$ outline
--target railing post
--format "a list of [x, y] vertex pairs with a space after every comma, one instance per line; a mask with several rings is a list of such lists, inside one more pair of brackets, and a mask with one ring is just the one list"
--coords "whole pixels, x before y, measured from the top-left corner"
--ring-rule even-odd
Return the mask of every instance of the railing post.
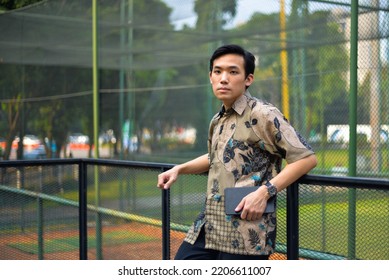
[[43, 260], [44, 258], [44, 240], [43, 236], [44, 232], [44, 225], [43, 218], [44, 220], [43, 213], [43, 202], [41, 198], [39, 196], [37, 199], [37, 208], [38, 231], [38, 258], [39, 260]]
[[287, 238], [287, 260], [297, 260], [299, 257], [299, 213], [298, 209], [299, 203], [298, 187], [298, 183], [295, 182], [287, 188], [287, 197], [286, 201], [287, 211], [287, 216], [286, 220], [287, 226], [286, 230]]
[[79, 234], [80, 260], [87, 260], [87, 252], [88, 248], [87, 241], [87, 164], [81, 160], [79, 163]]
[[170, 260], [170, 190], [168, 189], [162, 191], [162, 259], [165, 260]]

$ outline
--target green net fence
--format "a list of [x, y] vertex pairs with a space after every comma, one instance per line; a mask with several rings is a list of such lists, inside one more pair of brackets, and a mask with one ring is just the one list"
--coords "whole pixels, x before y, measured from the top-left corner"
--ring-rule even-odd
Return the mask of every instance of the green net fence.
[[[388, 1], [359, 1], [357, 14], [351, 10], [351, 1], [263, 1], [257, 0], [201, 1], [115, 0], [97, 1], [97, 60], [93, 61], [92, 1], [51, 0], [0, 14], [0, 135], [2, 139], [1, 151], [3, 158], [73, 157], [89, 157], [95, 154], [93, 147], [98, 145], [99, 157], [139, 159], [146, 161], [180, 162], [205, 152], [208, 122], [221, 105], [211, 92], [208, 79], [208, 58], [215, 48], [226, 43], [240, 44], [255, 54], [257, 61], [255, 81], [250, 90], [252, 95], [271, 102], [278, 106], [314, 147], [320, 160], [315, 172], [325, 174], [347, 174], [350, 162], [349, 146], [352, 139], [358, 148], [350, 156], [356, 158], [357, 175], [387, 177], [389, 161], [388, 92]], [[351, 15], [358, 15], [357, 49], [357, 90], [352, 93], [350, 83], [352, 34]], [[93, 104], [93, 62], [98, 66], [98, 104]], [[98, 109], [97, 128], [94, 124], [93, 108]], [[350, 103], [355, 101], [357, 105], [357, 111], [350, 111]], [[358, 132], [350, 140], [350, 127]], [[357, 127], [350, 121], [356, 113]]]
[[[213, 95], [209, 82], [209, 58], [214, 49], [223, 44], [237, 43], [251, 51], [257, 58], [254, 83], [249, 88], [253, 96], [272, 102], [283, 111], [293, 125], [312, 145], [318, 158], [318, 165], [311, 173], [338, 176], [353, 174], [360, 177], [389, 178], [389, 44], [389, 0], [359, 0], [357, 10], [352, 9], [353, 1], [251, 0], [97, 0], [97, 59], [93, 60], [92, 5], [94, 1], [46, 0], [18, 10], [0, 12], [0, 159], [68, 158], [95, 157], [153, 162], [180, 163], [206, 152], [209, 121], [222, 105]], [[335, 186], [301, 185], [300, 246], [321, 258], [324, 254], [347, 256], [346, 228], [348, 224], [346, 190]], [[157, 172], [150, 170], [113, 169], [101, 166], [98, 179], [88, 174], [102, 185], [101, 207], [153, 219], [160, 219], [160, 205], [153, 200], [160, 194], [155, 188]], [[11, 256], [8, 250], [0, 254], [1, 259], [39, 258], [40, 252], [36, 249], [42, 234], [37, 233], [39, 206], [35, 198], [1, 191], [1, 241], [11, 245], [5, 248], [25, 254]], [[387, 246], [366, 250], [385, 242], [388, 230], [388, 191], [374, 190], [358, 190], [356, 198], [357, 210], [357, 259], [388, 259]], [[133, 244], [153, 244], [143, 250], [156, 254], [144, 256], [133, 250], [120, 250], [126, 253], [122, 258], [161, 259], [161, 228], [106, 214], [102, 216], [103, 242], [121, 249], [130, 239]], [[62, 247], [60, 256], [51, 258], [76, 259], [77, 207], [56, 200], [43, 203], [45, 226], [45, 255]], [[6, 169], [14, 178], [2, 182], [2, 186], [30, 190], [38, 181], [35, 191], [77, 201], [77, 175], [73, 165], [59, 173], [57, 169], [26, 168], [22, 176], [18, 170]], [[181, 179], [172, 190], [172, 222], [184, 227], [172, 233], [172, 255], [177, 249], [187, 228], [201, 209], [205, 180], [203, 176], [188, 176]], [[279, 242], [285, 244], [285, 197], [281, 193], [279, 201]], [[90, 228], [90, 258], [100, 258], [95, 254], [96, 232], [92, 215], [88, 220]], [[104, 252], [103, 258], [113, 259], [119, 256], [113, 250]], [[98, 88], [93, 85], [93, 66], [98, 68]], [[366, 227], [375, 228], [373, 240], [366, 233]], [[88, 191], [88, 198], [93, 204], [94, 191], [92, 187]], [[9, 239], [17, 233], [23, 238], [13, 243]], [[351, 22], [357, 17], [357, 29]], [[370, 224], [378, 219], [379, 226]], [[59, 238], [59, 232], [67, 237]]]

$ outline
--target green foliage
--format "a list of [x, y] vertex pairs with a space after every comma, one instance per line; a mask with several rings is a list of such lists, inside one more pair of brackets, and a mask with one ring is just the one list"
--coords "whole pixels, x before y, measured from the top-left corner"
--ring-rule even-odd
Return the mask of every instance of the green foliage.
[[[308, 51], [307, 61], [310, 61], [310, 65], [318, 75], [314, 78], [310, 80], [308, 87], [309, 95], [307, 99], [307, 105], [308, 115], [312, 118], [307, 120], [310, 127], [317, 128], [321, 125], [324, 109], [329, 116], [333, 114], [331, 108], [335, 106], [334, 102], [341, 96], [346, 94], [348, 63], [349, 60], [346, 49], [338, 43], [330, 44], [326, 44]], [[311, 35], [306, 39], [309, 41], [336, 41], [340, 39], [342, 35], [337, 25], [331, 24], [326, 24], [325, 29], [315, 30], [314, 26]], [[327, 20], [329, 15], [325, 13], [320, 12], [312, 15], [317, 18], [316, 21], [323, 21]], [[329, 123], [324, 123], [325, 127]], [[308, 73], [311, 70], [307, 69]]]
[[194, 11], [197, 13], [198, 17], [196, 26], [198, 30], [207, 30], [220, 31], [225, 24], [236, 15], [236, 10], [237, 0], [222, 0], [224, 1], [217, 0], [213, 1], [201, 0], [196, 0], [195, 2]]

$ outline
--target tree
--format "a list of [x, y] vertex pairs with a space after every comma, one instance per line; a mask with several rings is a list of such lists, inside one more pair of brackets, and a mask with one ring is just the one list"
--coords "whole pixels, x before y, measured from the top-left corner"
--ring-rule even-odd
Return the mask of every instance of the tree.
[[6, 122], [8, 127], [8, 131], [6, 136], [5, 138], [6, 142], [6, 146], [5, 150], [2, 155], [4, 160], [8, 160], [10, 156], [11, 151], [12, 143], [14, 139], [17, 134], [17, 130], [19, 126], [19, 120], [21, 109], [22, 104], [21, 100], [21, 96], [19, 93], [17, 96], [13, 98], [7, 103], [2, 103], [1, 109], [3, 113], [4, 116], [5, 113], [6, 117]]
[[[1, 103], [1, 118], [5, 120], [2, 123], [8, 124], [6, 126], [0, 127], [2, 130], [1, 134], [5, 135], [6, 147], [3, 156], [4, 159], [9, 159], [11, 152], [11, 146], [17, 135], [21, 139], [23, 139], [24, 133], [23, 129], [24, 127], [22, 123], [25, 119], [27, 111], [27, 107], [24, 101], [25, 96], [25, 83], [26, 73], [25, 68], [14, 65], [4, 65], [0, 64], [0, 87], [3, 93], [3, 99]], [[23, 148], [22, 141], [18, 141], [17, 157], [21, 159], [23, 152]]]
[[[212, 52], [218, 47], [223, 44], [222, 39], [225, 33], [223, 29], [226, 24], [235, 17], [237, 9], [237, 0], [232, 0], [222, 1], [218, 0], [214, 1], [200, 0], [196, 0], [194, 10], [197, 15], [197, 19], [195, 28], [192, 32], [201, 36], [204, 44], [199, 45], [199, 41], [193, 42], [196, 52], [201, 52], [205, 55], [203, 60], [196, 65], [186, 68], [183, 72], [186, 74], [185, 79], [190, 84], [195, 84], [199, 85], [203, 84], [207, 85], [209, 81], [208, 74], [209, 69], [208, 64], [208, 60]], [[203, 152], [206, 146], [208, 134], [208, 124], [215, 111], [220, 108], [220, 102], [218, 102], [209, 88], [202, 88], [199, 90], [188, 91], [188, 95], [185, 96], [187, 104], [198, 104], [196, 108], [203, 108], [203, 113], [199, 110], [192, 111], [192, 114], [187, 114], [191, 118], [187, 121], [192, 123], [196, 129], [197, 133], [195, 150]], [[190, 33], [191, 30], [186, 31]]]
[[[169, 17], [171, 10], [164, 2], [157, 0], [149, 1], [132, 1], [133, 7], [126, 7], [133, 12], [128, 14], [125, 21], [133, 23], [124, 30], [125, 34], [125, 46], [129, 51], [128, 56], [121, 58], [126, 67], [126, 86], [129, 90], [125, 94], [124, 101], [126, 105], [125, 114], [124, 118], [130, 120], [131, 132], [130, 138], [135, 132], [138, 137], [138, 149], [141, 149], [143, 130], [147, 127], [154, 131], [157, 121], [163, 121], [163, 117], [160, 111], [164, 104], [164, 97], [165, 93], [157, 88], [162, 87], [173, 77], [174, 71], [164, 69], [157, 63], [164, 63], [158, 56], [158, 51], [165, 51], [167, 47], [167, 42], [175, 42], [171, 38], [171, 33], [174, 27], [170, 24]], [[144, 88], [156, 88], [155, 90], [143, 90], [138, 93], [134, 90]], [[121, 127], [117, 126], [117, 135], [121, 134]], [[120, 34], [115, 34], [116, 38], [113, 40], [119, 41]], [[117, 7], [117, 12], [119, 12], [120, 7]], [[150, 18], [150, 14], [155, 15]], [[113, 87], [118, 87], [118, 83]], [[152, 141], [158, 141], [153, 138]], [[117, 107], [115, 111], [117, 114]]]
[[310, 61], [310, 68], [306, 70], [312, 69], [317, 74], [312, 77], [307, 85], [308, 92], [310, 93], [307, 97], [307, 103], [308, 127], [313, 128], [323, 126], [321, 129], [323, 133], [328, 122], [322, 119], [325, 108], [328, 114], [333, 114], [330, 108], [333, 107], [333, 102], [343, 95], [347, 94], [347, 74], [349, 67], [348, 63], [349, 59], [346, 48], [343, 43], [345, 38], [340, 29], [338, 24], [329, 20], [331, 15], [325, 12], [318, 12], [311, 15], [313, 22], [323, 22], [327, 23], [323, 25], [314, 25], [310, 33], [306, 40], [312, 42], [316, 41], [318, 46], [314, 48], [310, 48], [307, 53], [307, 61]]
[[[1, 65], [0, 70], [0, 84], [3, 89], [13, 93], [12, 97], [7, 96], [9, 101], [1, 103], [1, 112], [0, 118], [4, 118], [8, 128], [1, 128], [7, 130], [5, 140], [6, 138], [6, 148], [3, 154], [3, 159], [9, 159], [11, 153], [12, 143], [18, 132], [21, 132], [21, 117], [24, 112], [22, 112], [24, 105], [22, 100], [24, 97], [24, 93], [20, 86], [20, 78], [25, 78], [25, 72], [20, 67], [9, 65]], [[0, 10], [11, 10], [20, 8], [39, 2], [38, 0], [0, 0]], [[18, 157], [20, 158], [23, 153], [23, 137], [21, 134], [18, 149]]]
[[[236, 30], [231, 30], [236, 38], [234, 42], [243, 45], [253, 53], [256, 57], [257, 66], [255, 72], [255, 78], [254, 82], [250, 87], [250, 92], [255, 96], [270, 102], [279, 106], [281, 98], [280, 94], [280, 85], [277, 79], [273, 79], [279, 75], [281, 67], [279, 59], [279, 49], [280, 51], [278, 36], [280, 28], [279, 27], [279, 13], [264, 14], [262, 13], [254, 13], [249, 21], [245, 24], [236, 28]], [[250, 41], [246, 39], [250, 37]]]
[[196, 0], [195, 3], [194, 10], [197, 14], [197, 18], [196, 29], [199, 31], [203, 31], [208, 30], [212, 33], [217, 33], [222, 31], [223, 26], [235, 17], [236, 13], [236, 0], [226, 0], [222, 1], [218, 0], [213, 1], [201, 0]]

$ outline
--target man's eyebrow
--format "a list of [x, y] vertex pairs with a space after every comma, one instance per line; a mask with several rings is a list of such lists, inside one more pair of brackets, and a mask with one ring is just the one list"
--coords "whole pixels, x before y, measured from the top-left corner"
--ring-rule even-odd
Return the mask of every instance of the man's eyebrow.
[[240, 69], [240, 67], [235, 65], [228, 66], [226, 67], [216, 65], [212, 68], [215, 69], [221, 69], [225, 68], [230, 69]]

